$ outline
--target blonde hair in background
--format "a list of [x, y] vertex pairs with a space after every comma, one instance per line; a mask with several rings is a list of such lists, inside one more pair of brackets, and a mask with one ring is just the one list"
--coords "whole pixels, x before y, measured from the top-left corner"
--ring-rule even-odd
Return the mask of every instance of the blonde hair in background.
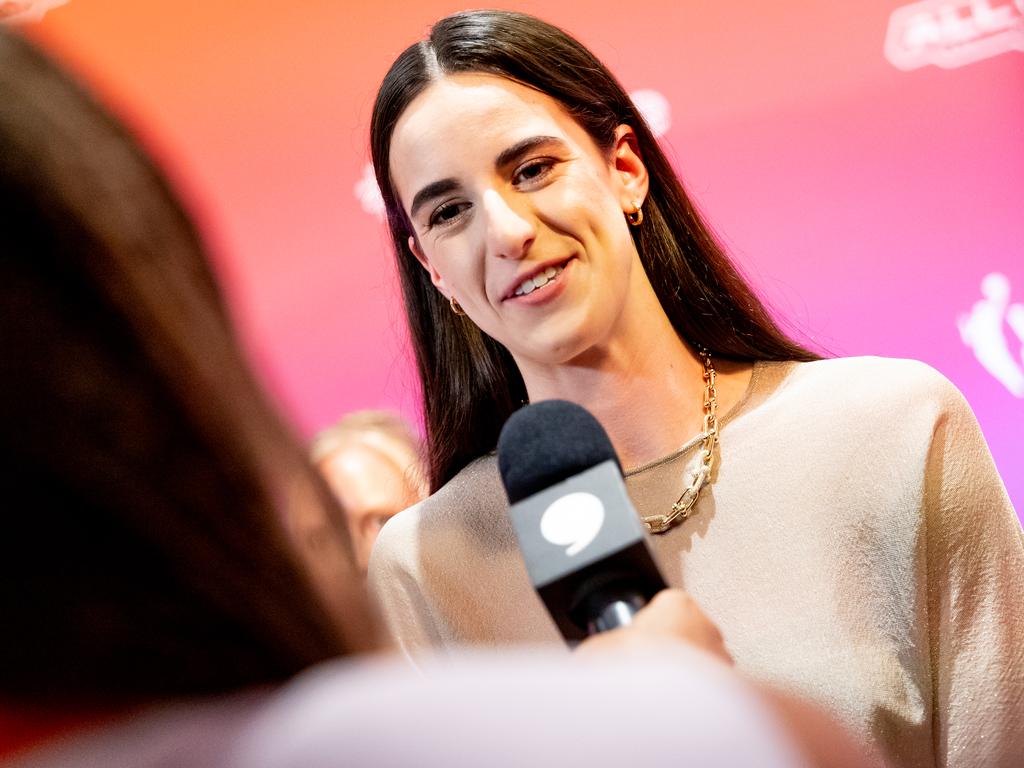
[[396, 413], [384, 410], [362, 410], [346, 415], [333, 425], [319, 432], [313, 439], [310, 446], [310, 456], [313, 463], [318, 464], [328, 457], [352, 445], [363, 445], [383, 455], [390, 461], [401, 468], [411, 488], [426, 490], [427, 479], [424, 469], [425, 456], [422, 441], [407, 422]]

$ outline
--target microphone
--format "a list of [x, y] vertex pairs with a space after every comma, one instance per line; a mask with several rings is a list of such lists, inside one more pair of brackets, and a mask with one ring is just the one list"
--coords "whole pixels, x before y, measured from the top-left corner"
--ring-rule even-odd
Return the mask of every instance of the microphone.
[[636, 613], [666, 585], [650, 553], [644, 527], [627, 495], [620, 462], [605, 430], [585, 408], [563, 400], [548, 400], [527, 406], [514, 413], [505, 423], [497, 443], [498, 465], [510, 504], [509, 513], [531, 581], [565, 639], [572, 644], [592, 634], [629, 624]]

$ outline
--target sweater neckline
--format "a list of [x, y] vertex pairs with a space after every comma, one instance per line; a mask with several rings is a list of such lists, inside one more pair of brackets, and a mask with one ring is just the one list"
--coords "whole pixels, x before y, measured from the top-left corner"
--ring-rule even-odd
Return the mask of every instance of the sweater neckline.
[[[767, 361], [754, 361], [750, 379], [741, 397], [718, 420], [719, 432], [737, 415], [744, 409], [759, 385]], [[697, 446], [703, 440], [703, 433], [698, 433], [689, 439], [680, 447], [668, 454], [635, 467], [623, 470], [623, 478], [630, 478], [673, 461]]]

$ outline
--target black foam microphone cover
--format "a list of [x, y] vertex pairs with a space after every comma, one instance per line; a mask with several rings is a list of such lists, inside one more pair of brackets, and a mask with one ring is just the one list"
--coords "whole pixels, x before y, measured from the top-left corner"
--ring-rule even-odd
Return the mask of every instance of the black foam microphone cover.
[[509, 499], [512, 504], [608, 460], [613, 460], [621, 471], [621, 465], [606, 431], [591, 413], [577, 404], [563, 400], [546, 400], [521, 409], [509, 418], [501, 431], [497, 445], [497, 453], [499, 468]]

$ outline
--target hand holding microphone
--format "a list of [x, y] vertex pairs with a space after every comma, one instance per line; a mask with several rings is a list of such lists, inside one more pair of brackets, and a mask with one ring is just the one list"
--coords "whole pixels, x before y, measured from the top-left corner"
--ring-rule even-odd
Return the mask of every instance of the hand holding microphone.
[[595, 653], [634, 649], [655, 643], [682, 642], [700, 649], [730, 666], [734, 663], [724, 644], [724, 640], [718, 628], [700, 608], [690, 595], [679, 589], [665, 589], [660, 592], [643, 608], [636, 614], [631, 625], [618, 630], [600, 633], [584, 640], [578, 647], [578, 652]]

